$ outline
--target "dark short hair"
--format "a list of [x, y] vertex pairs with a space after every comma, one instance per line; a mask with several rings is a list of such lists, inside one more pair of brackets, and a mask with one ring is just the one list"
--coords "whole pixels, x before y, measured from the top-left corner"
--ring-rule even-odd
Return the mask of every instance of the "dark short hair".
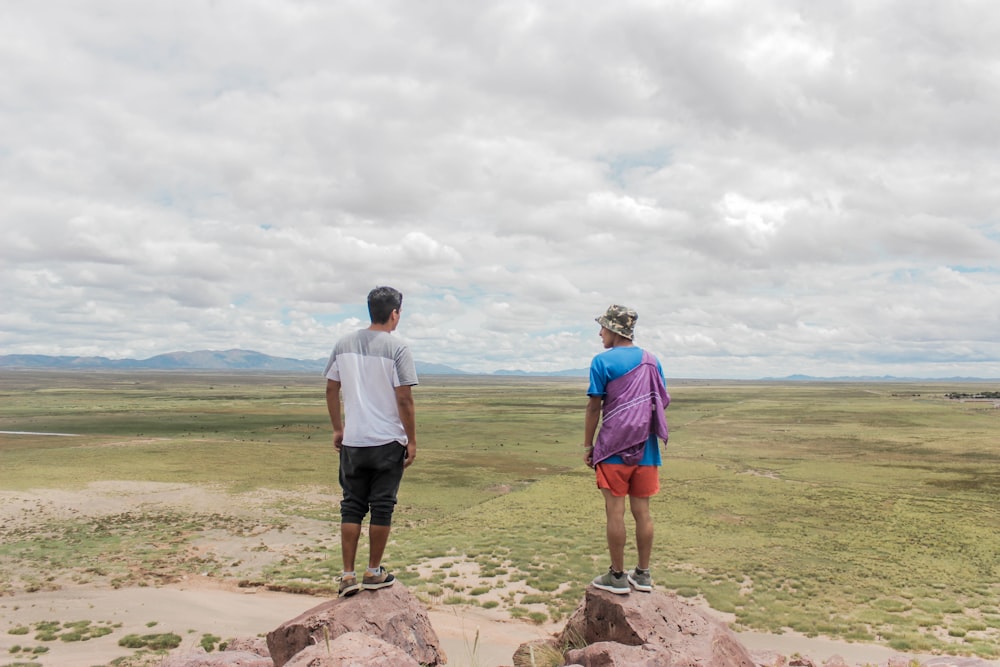
[[368, 297], [368, 308], [371, 321], [374, 324], [385, 324], [388, 320], [393, 310], [400, 310], [402, 303], [402, 293], [392, 287], [384, 286], [379, 286], [369, 292]]

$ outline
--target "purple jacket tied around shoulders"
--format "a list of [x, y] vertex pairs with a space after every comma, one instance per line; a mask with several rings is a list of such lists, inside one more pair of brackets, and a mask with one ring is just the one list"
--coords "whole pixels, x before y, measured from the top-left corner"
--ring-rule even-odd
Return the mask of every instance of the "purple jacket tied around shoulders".
[[664, 411], [671, 401], [664, 385], [654, 357], [644, 350], [640, 364], [624, 375], [608, 383], [603, 407], [601, 427], [597, 437], [593, 454], [594, 465], [614, 455], [620, 455], [626, 465], [635, 465], [642, 460], [645, 447], [650, 434], [654, 433], [666, 443], [668, 439], [668, 426]]

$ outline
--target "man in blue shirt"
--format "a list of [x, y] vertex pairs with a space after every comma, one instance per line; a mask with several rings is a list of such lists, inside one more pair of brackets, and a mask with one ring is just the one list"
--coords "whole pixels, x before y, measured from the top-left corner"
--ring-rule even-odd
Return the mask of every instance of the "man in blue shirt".
[[[662, 465], [658, 440], [667, 441], [668, 433], [664, 410], [670, 402], [662, 369], [657, 358], [632, 343], [637, 312], [624, 306], [613, 305], [596, 321], [601, 325], [600, 336], [606, 351], [595, 356], [591, 363], [585, 426], [585, 462], [596, 471], [597, 485], [605, 497], [607, 541], [611, 560], [609, 571], [593, 580], [594, 587], [618, 594], [628, 594], [631, 586], [640, 591], [652, 591], [652, 578], [649, 570], [654, 531], [649, 499], [659, 491], [658, 465]], [[636, 525], [637, 566], [630, 573], [624, 573], [625, 519], [626, 496]]]

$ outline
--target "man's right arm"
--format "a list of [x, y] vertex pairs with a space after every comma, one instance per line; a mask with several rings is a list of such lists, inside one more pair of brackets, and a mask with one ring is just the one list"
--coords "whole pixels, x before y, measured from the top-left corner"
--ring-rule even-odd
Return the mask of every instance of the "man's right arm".
[[584, 461], [590, 467], [594, 467], [593, 458], [594, 441], [600, 418], [603, 402], [603, 396], [589, 396], [585, 416], [585, 435], [584, 442], [585, 452]]
[[341, 413], [341, 402], [340, 398], [341, 388], [341, 382], [328, 379], [326, 387], [326, 399], [327, 407], [333, 429], [333, 445], [336, 451], [340, 452], [343, 442], [344, 431], [343, 420]]

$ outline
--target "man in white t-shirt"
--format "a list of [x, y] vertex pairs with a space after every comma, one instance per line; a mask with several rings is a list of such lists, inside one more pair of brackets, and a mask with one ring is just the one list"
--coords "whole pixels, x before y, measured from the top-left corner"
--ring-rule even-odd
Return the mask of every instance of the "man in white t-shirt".
[[[390, 533], [392, 516], [403, 472], [414, 460], [416, 453], [415, 412], [411, 389], [418, 381], [413, 360], [408, 348], [390, 333], [398, 327], [403, 295], [392, 287], [376, 287], [367, 295], [371, 326], [343, 337], [335, 346], [325, 369], [327, 406], [333, 428], [333, 444], [340, 457], [339, 479], [343, 497], [341, 504], [341, 539], [343, 566], [339, 590], [340, 596], [350, 596], [363, 589], [375, 589], [391, 586], [396, 579], [380, 565]], [[370, 550], [368, 568], [360, 582], [354, 570], [363, 519], [370, 510], [369, 533]]]

